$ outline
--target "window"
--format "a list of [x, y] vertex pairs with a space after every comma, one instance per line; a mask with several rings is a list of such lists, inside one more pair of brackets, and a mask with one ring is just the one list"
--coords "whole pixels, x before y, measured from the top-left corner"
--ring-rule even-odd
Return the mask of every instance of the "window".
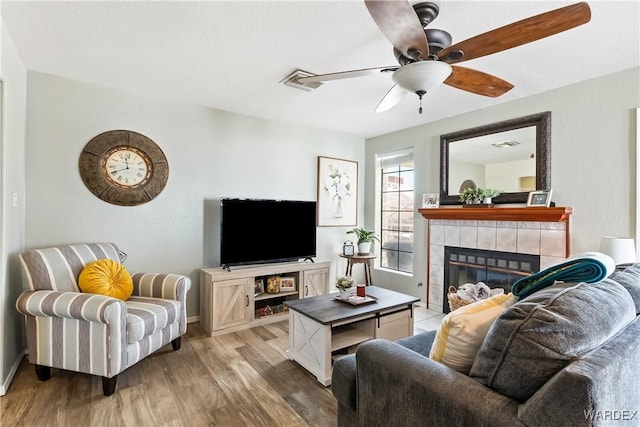
[[399, 152], [380, 157], [379, 180], [381, 187], [378, 196], [378, 206], [380, 206], [380, 214], [379, 221], [381, 241], [380, 267], [408, 273], [413, 273], [413, 257], [414, 177], [413, 154], [412, 150], [404, 150]]

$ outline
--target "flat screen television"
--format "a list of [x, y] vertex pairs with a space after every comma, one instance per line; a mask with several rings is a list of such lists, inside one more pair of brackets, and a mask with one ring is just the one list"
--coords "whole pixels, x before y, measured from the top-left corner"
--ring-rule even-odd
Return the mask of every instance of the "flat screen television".
[[220, 203], [220, 262], [222, 266], [276, 262], [296, 261], [305, 258], [316, 257], [316, 201], [308, 201], [221, 198]]

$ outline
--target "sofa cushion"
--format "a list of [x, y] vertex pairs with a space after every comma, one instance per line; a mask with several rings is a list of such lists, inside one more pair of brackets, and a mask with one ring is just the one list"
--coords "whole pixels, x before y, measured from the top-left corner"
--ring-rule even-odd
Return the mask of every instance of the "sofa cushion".
[[470, 376], [498, 392], [521, 402], [525, 401], [559, 371], [572, 361], [580, 358], [609, 339], [635, 318], [635, 306], [627, 290], [611, 279], [605, 279], [595, 284], [580, 283], [560, 286], [555, 285], [534, 293], [510, 307], [494, 322], [477, 355], [470, 372]]
[[133, 282], [131, 276], [124, 266], [118, 262], [111, 259], [100, 259], [86, 265], [79, 275], [78, 283], [81, 290], [86, 293], [91, 293], [114, 297], [125, 301], [130, 297], [133, 292]]
[[435, 329], [430, 331], [422, 332], [417, 334], [396, 340], [395, 342], [400, 345], [418, 353], [426, 357], [429, 357], [429, 352], [433, 344], [437, 332]]
[[616, 270], [610, 277], [610, 279], [614, 280], [622, 285], [630, 294], [634, 302], [636, 309], [636, 314], [640, 314], [640, 264], [636, 263], [626, 268], [620, 270]]
[[487, 299], [483, 299], [457, 309], [447, 314], [443, 319], [437, 333], [429, 354], [430, 358], [462, 373], [468, 374], [478, 351], [490, 327], [498, 316], [506, 309], [515, 303], [516, 299], [512, 294], [500, 294]]
[[134, 343], [151, 334], [163, 329], [178, 320], [178, 316], [181, 310], [181, 305], [180, 301], [168, 299], [161, 299], [148, 297], [132, 296], [125, 303], [127, 307], [127, 343]]

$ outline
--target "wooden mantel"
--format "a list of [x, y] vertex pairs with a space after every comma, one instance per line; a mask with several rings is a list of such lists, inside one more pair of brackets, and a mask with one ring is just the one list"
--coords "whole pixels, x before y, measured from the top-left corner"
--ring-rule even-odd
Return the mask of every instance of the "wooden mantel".
[[556, 222], [567, 221], [574, 210], [570, 207], [508, 207], [476, 208], [457, 206], [442, 206], [438, 208], [424, 208], [418, 209], [419, 213], [427, 219], [468, 220], [520, 221], [549, 222]]

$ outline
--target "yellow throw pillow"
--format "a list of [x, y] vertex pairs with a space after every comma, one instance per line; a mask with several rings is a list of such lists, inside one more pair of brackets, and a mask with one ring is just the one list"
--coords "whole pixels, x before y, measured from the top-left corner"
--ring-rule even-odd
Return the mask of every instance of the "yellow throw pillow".
[[442, 363], [461, 373], [468, 374], [483, 341], [495, 319], [505, 310], [516, 302], [516, 298], [511, 293], [507, 294], [501, 294], [469, 304], [451, 312], [444, 317], [435, 337], [429, 356], [432, 360]]
[[126, 301], [131, 295], [133, 291], [133, 282], [131, 276], [124, 266], [116, 261], [109, 259], [100, 259], [89, 264], [81, 271], [78, 282], [81, 292], [99, 294], [114, 297]]

